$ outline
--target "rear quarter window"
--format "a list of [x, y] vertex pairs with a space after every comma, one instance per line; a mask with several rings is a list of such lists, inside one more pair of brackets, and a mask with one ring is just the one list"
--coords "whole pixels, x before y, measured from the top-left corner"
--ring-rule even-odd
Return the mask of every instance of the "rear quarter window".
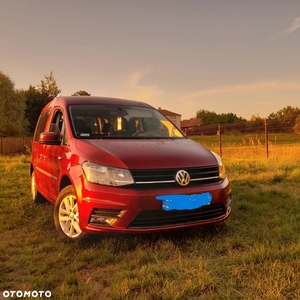
[[36, 128], [34, 137], [34, 141], [38, 141], [39, 139], [39, 135], [46, 130], [45, 129], [46, 124], [50, 111], [50, 109], [41, 114], [41, 115], [38, 121]]

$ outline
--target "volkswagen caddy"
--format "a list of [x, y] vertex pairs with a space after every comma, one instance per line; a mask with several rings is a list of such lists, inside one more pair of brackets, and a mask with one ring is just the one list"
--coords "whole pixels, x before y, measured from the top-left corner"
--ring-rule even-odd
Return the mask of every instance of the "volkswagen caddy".
[[31, 193], [33, 201], [38, 202], [45, 199], [54, 205], [54, 221], [58, 234], [63, 240], [76, 242], [84, 239], [90, 234], [113, 233], [142, 233], [181, 229], [222, 222], [231, 214], [231, 189], [222, 161], [218, 155], [186, 137], [178, 128], [156, 109], [146, 103], [122, 99], [99, 97], [71, 96], [73, 97], [59, 97], [50, 102], [42, 111], [36, 127], [33, 139], [30, 171], [31, 177]]

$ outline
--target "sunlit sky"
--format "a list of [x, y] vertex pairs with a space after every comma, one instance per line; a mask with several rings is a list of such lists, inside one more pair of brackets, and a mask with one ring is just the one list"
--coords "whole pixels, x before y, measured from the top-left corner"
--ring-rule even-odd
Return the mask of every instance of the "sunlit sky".
[[288, 105], [300, 108], [300, 0], [121, 0], [0, 0], [0, 70], [13, 80], [17, 89], [26, 89], [31, 85], [38, 85], [42, 79], [52, 71], [62, 95], [69, 95], [83, 89], [95, 96], [108, 96], [138, 100], [181, 114], [183, 119], [195, 117], [197, 111], [203, 109], [219, 113], [234, 113], [238, 116], [248, 119], [253, 115], [258, 115], [264, 118]]

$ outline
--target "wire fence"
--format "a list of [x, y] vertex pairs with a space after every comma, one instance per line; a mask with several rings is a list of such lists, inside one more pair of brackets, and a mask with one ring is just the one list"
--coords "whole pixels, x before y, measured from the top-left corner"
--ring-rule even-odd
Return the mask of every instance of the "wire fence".
[[251, 147], [256, 146], [261, 148], [264, 147], [266, 156], [269, 157], [269, 145], [300, 145], [300, 134], [297, 135], [294, 124], [285, 123], [281, 123], [277, 121], [270, 120], [264, 119], [266, 120], [253, 121], [249, 121], [242, 123], [219, 124], [204, 126], [200, 126], [196, 128], [189, 129], [186, 133], [188, 137], [210, 148], [218, 149], [220, 156], [222, 156], [224, 148], [237, 147]]
[[[269, 146], [278, 145], [300, 145], [300, 134], [295, 133], [295, 128], [294, 124], [282, 123], [272, 120], [259, 120], [257, 121], [249, 121], [241, 123], [217, 124], [205, 126], [200, 126], [193, 128], [191, 128], [185, 132], [188, 137], [210, 148], [218, 149], [219, 154], [223, 156], [223, 149], [227, 149], [233, 147], [251, 147], [256, 146], [261, 148], [264, 147], [267, 158], [269, 154]], [[0, 137], [0, 155], [8, 155], [22, 153], [28, 154], [31, 150], [32, 141], [32, 137]]]

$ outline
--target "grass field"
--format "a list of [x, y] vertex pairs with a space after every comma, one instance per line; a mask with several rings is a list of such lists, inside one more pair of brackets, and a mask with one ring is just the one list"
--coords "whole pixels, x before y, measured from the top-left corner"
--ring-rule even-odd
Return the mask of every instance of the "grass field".
[[[229, 134], [222, 134], [221, 138], [222, 142], [222, 146], [226, 148], [229, 147], [237, 147], [258, 146], [265, 145], [265, 134], [262, 133], [258, 134], [236, 134], [233, 133]], [[300, 135], [294, 134], [288, 134], [274, 133], [272, 134], [268, 134], [269, 145], [283, 146], [294, 145], [300, 145]], [[205, 136], [201, 136], [189, 136], [189, 138], [194, 140], [208, 147], [219, 147], [219, 135]]]
[[300, 299], [300, 146], [271, 146], [269, 159], [264, 156], [264, 147], [229, 147], [225, 149], [223, 157], [231, 182], [233, 192], [232, 215], [224, 224], [164, 234], [133, 236], [116, 236], [96, 237], [86, 245], [71, 245], [60, 243], [54, 227], [52, 217], [52, 206], [48, 204], [35, 205], [31, 201], [29, 193], [29, 158], [25, 156], [13, 157], [0, 157], [0, 300], [3, 291], [51, 291], [53, 299], [227, 299]]

